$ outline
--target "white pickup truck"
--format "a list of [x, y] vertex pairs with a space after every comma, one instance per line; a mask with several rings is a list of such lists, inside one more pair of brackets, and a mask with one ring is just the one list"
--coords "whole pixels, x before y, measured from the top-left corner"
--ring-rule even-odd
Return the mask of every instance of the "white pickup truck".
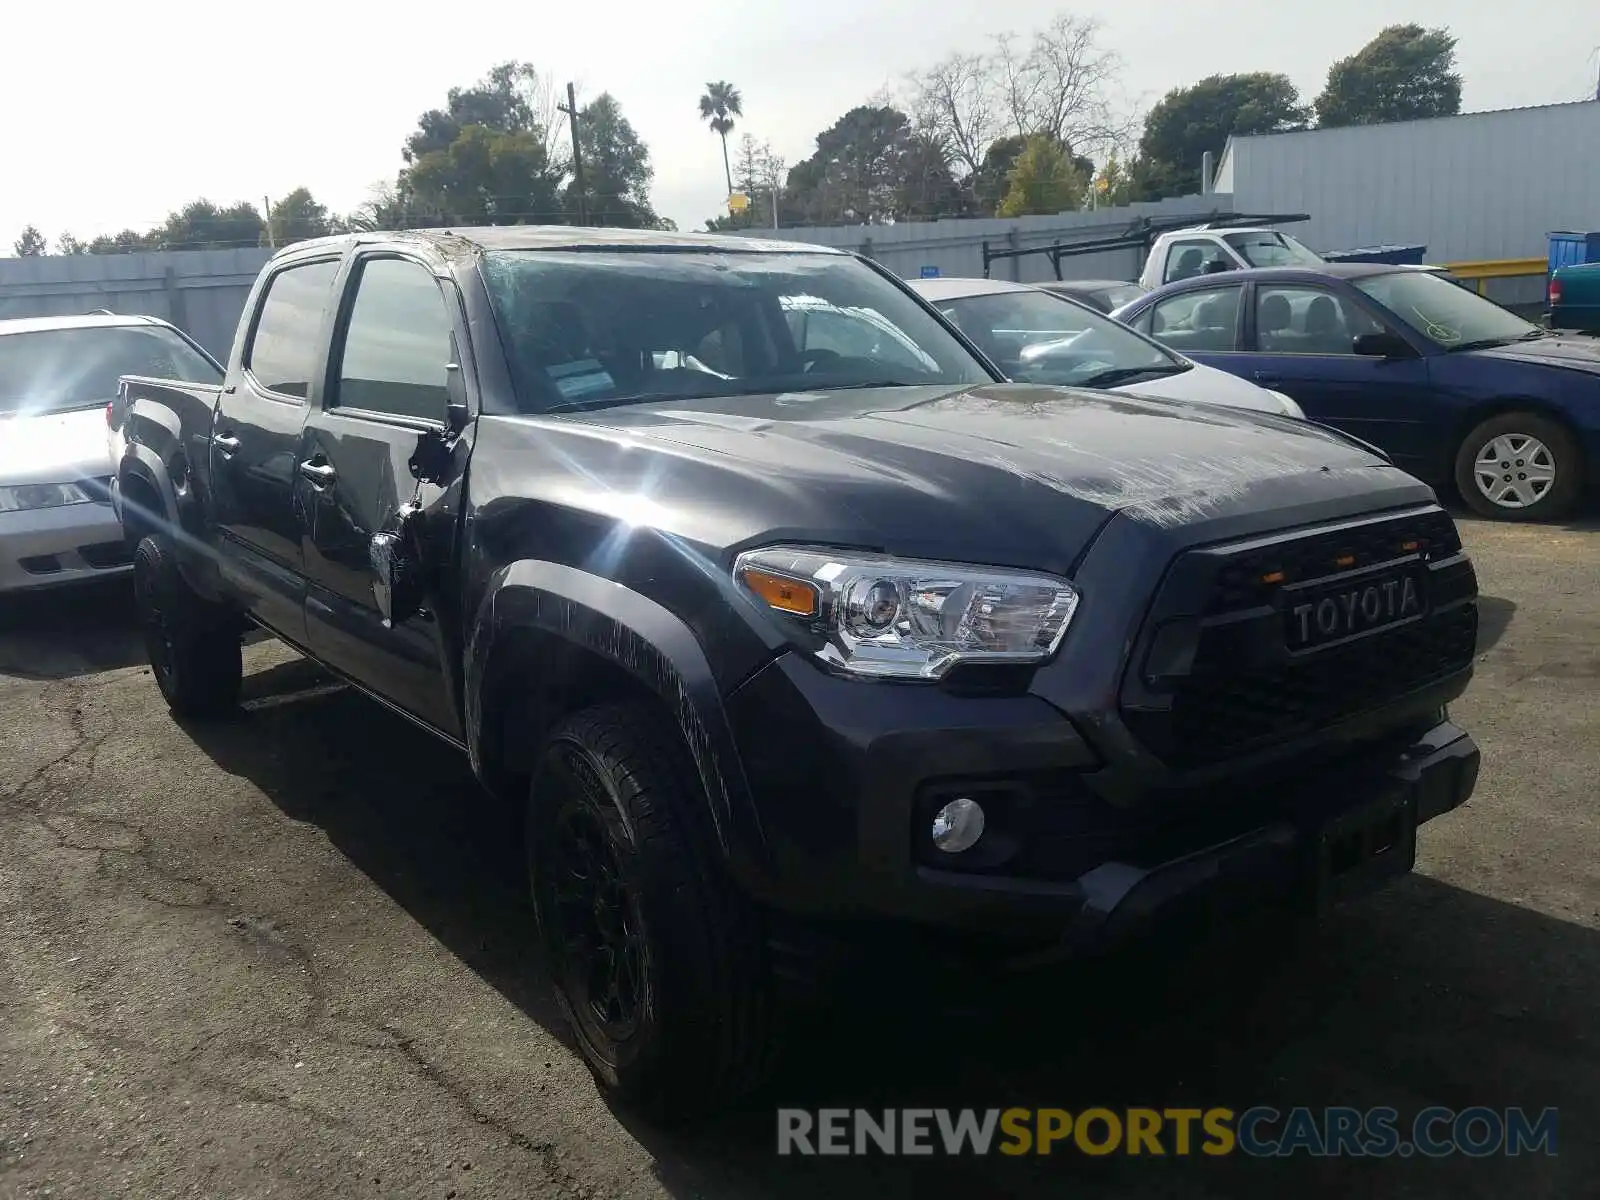
[[1327, 261], [1293, 237], [1268, 227], [1233, 227], [1202, 224], [1161, 234], [1153, 244], [1138, 282], [1147, 290], [1181, 279], [1212, 272], [1254, 267], [1319, 266]]

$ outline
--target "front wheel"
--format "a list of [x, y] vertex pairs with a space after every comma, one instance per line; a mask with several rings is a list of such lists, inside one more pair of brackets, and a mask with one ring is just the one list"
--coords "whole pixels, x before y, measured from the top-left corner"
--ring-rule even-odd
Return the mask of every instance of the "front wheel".
[[528, 812], [528, 860], [541, 940], [558, 999], [587, 1064], [605, 1092], [658, 1118], [679, 1119], [729, 1102], [755, 1087], [770, 1056], [767, 981], [755, 907], [729, 880], [712, 835], [700, 780], [677, 738], [647, 708], [606, 704], [569, 717], [548, 738], [533, 775]]
[[1564, 425], [1541, 415], [1525, 411], [1498, 415], [1479, 424], [1465, 438], [1456, 455], [1455, 478], [1462, 499], [1474, 511], [1489, 518], [1514, 521], [1534, 521], [1560, 518], [1575, 506], [1583, 492], [1584, 466], [1579, 442]]
[[177, 568], [172, 547], [164, 535], [147, 535], [140, 540], [134, 552], [133, 571], [136, 601], [152, 673], [173, 714], [195, 720], [216, 719], [230, 714], [237, 708], [242, 680], [242, 638], [237, 618], [193, 592]]

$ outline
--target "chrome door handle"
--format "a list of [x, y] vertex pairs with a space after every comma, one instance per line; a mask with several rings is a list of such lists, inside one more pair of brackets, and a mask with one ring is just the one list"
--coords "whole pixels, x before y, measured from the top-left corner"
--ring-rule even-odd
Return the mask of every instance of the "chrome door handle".
[[299, 464], [299, 473], [317, 488], [324, 488], [331, 485], [336, 480], [336, 469], [330, 465], [317, 463], [313, 460], [308, 460]]
[[213, 435], [211, 440], [213, 447], [225, 458], [230, 458], [240, 449], [240, 442], [236, 437], [226, 434]]

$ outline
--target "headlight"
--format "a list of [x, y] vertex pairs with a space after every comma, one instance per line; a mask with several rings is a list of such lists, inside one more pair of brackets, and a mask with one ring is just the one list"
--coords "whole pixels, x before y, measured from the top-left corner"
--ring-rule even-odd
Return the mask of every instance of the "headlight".
[[735, 562], [734, 575], [739, 584], [792, 625], [799, 639], [830, 667], [856, 675], [897, 678], [937, 679], [959, 663], [1037, 663], [1049, 659], [1059, 646], [1077, 606], [1079, 593], [1069, 582], [1047, 575], [996, 568], [898, 559], [804, 547], [775, 547], [743, 553]]
[[95, 499], [78, 485], [70, 483], [51, 483], [47, 484], [31, 484], [0, 487], [0, 512], [9, 512], [49, 508], [82, 503], [92, 503]]
[[1280, 403], [1284, 410], [1285, 414], [1293, 418], [1302, 420], [1306, 419], [1304, 411], [1292, 398], [1281, 392], [1271, 389], [1265, 389]]

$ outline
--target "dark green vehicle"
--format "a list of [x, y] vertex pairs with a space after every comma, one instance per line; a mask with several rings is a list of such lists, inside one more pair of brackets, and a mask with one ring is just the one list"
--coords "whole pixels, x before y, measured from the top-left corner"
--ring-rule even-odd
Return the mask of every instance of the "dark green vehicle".
[[1600, 334], [1600, 261], [1561, 266], [1552, 273], [1548, 287], [1548, 318], [1550, 328]]

